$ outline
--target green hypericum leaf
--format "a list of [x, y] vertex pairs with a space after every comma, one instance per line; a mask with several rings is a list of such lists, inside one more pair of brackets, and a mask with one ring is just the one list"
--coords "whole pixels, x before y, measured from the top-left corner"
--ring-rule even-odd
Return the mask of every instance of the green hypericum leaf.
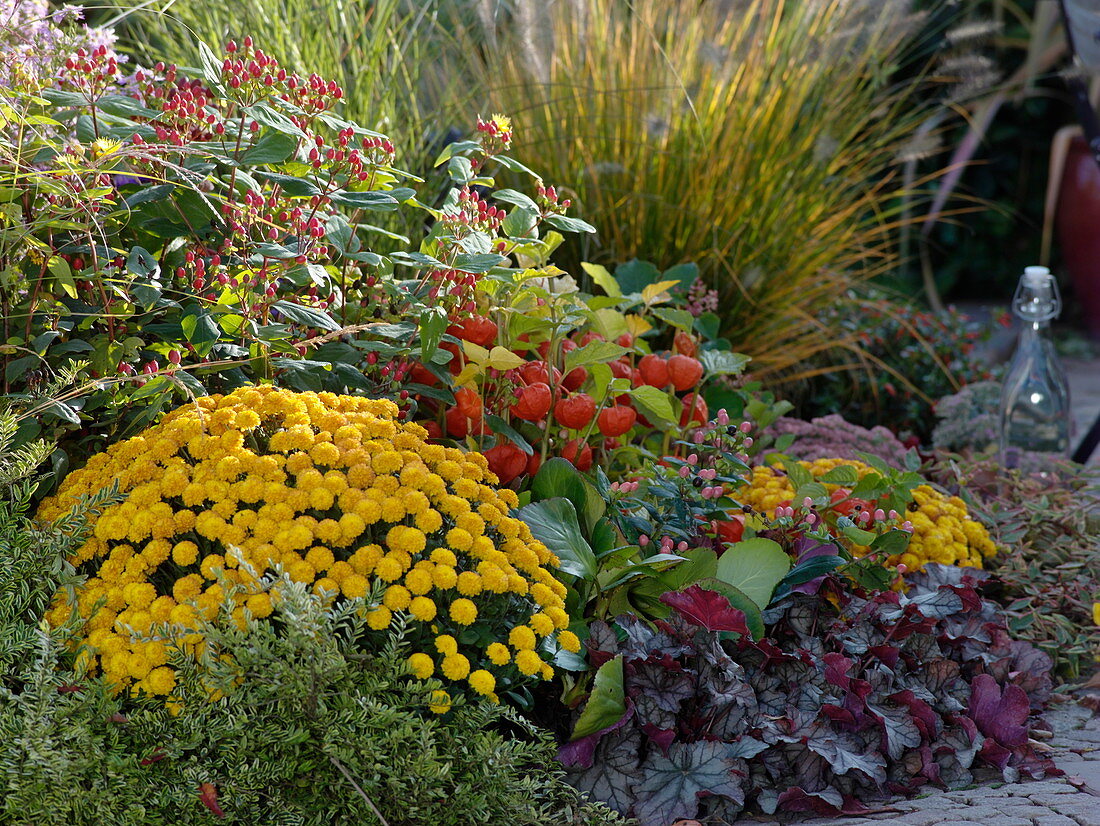
[[272, 130], [265, 133], [244, 153], [240, 160], [242, 164], [251, 165], [278, 164], [287, 160], [296, 150], [298, 143], [298, 139], [292, 135]]
[[421, 360], [428, 363], [435, 354], [441, 339], [448, 325], [448, 318], [446, 312], [441, 307], [427, 307], [421, 313], [420, 318]]
[[328, 194], [333, 202], [356, 208], [372, 211], [395, 211], [398, 206], [398, 201], [391, 193], [376, 191], [365, 191], [359, 192], [340, 190]]
[[788, 588], [798, 586], [818, 577], [826, 574], [845, 564], [844, 558], [836, 555], [823, 555], [810, 558], [798, 564], [784, 577], [780, 584]]
[[716, 576], [720, 580], [734, 586], [752, 599], [754, 603], [762, 609], [768, 605], [775, 587], [790, 570], [791, 561], [789, 556], [777, 542], [766, 538], [756, 537], [729, 546], [719, 559]]
[[594, 579], [598, 569], [595, 554], [581, 533], [576, 510], [569, 500], [562, 498], [552, 498], [525, 506], [516, 511], [516, 516], [524, 521], [530, 527], [532, 534], [560, 559], [560, 569], [566, 573], [588, 580]]
[[891, 556], [898, 555], [904, 553], [909, 544], [910, 538], [910, 534], [904, 531], [897, 529], [891, 529], [891, 530], [876, 537], [871, 543], [871, 548], [876, 551], [879, 551]]
[[613, 725], [623, 718], [626, 712], [622, 656], [618, 655], [597, 668], [592, 692], [584, 709], [579, 717], [570, 740], [575, 740], [594, 734]]
[[55, 278], [58, 284], [69, 297], [75, 299], [77, 295], [76, 283], [69, 264], [66, 260], [58, 256], [52, 256], [48, 262], [48, 268], [50, 272]]
[[596, 228], [590, 224], [580, 219], [562, 215], [550, 214], [545, 217], [545, 222], [555, 228], [563, 231], [576, 233], [580, 232], [594, 234], [597, 232]]
[[492, 193], [493, 200], [511, 204], [538, 215], [539, 209], [535, 202], [527, 195], [512, 189], [502, 189]]
[[852, 519], [842, 516], [837, 519], [837, 526], [841, 534], [858, 545], [868, 546], [875, 540], [876, 536], [874, 533], [858, 528]]
[[450, 144], [445, 147], [435, 161], [432, 167], [438, 167], [449, 160], [456, 155], [466, 152], [472, 151], [480, 148], [480, 143], [476, 141], [468, 140], [464, 141], [458, 141]]
[[321, 310], [292, 303], [285, 300], [280, 300], [273, 305], [282, 315], [291, 320], [300, 324], [332, 331], [341, 329], [337, 322]]

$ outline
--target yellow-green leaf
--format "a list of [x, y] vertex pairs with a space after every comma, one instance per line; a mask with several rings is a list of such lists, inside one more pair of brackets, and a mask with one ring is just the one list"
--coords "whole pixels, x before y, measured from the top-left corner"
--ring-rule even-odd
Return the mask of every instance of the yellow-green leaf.
[[57, 256], [52, 256], [48, 263], [48, 270], [53, 274], [56, 279], [58, 284], [70, 298], [76, 299], [77, 295], [76, 283], [71, 271], [69, 264], [65, 259]]
[[606, 268], [600, 265], [593, 264], [586, 262], [582, 262], [582, 267], [596, 285], [600, 287], [609, 296], [617, 298], [622, 296], [621, 288], [614, 278]]
[[679, 280], [667, 280], [654, 283], [647, 286], [643, 289], [642, 294], [644, 302], [648, 305], [656, 303], [658, 299], [667, 301], [667, 297], [662, 297], [670, 288], [680, 283]]
[[504, 371], [517, 368], [523, 365], [526, 360], [520, 356], [512, 352], [506, 348], [498, 345], [493, 347], [488, 358], [488, 365], [493, 368], [499, 370]]
[[490, 354], [488, 349], [468, 341], [462, 341], [463, 348], [467, 362], [483, 365], [489, 360]]

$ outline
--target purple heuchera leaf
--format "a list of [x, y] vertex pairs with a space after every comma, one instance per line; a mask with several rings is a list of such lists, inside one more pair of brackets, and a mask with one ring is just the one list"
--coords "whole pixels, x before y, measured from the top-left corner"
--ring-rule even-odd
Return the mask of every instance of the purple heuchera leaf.
[[632, 812], [642, 826], [666, 826], [680, 819], [696, 817], [699, 807], [698, 798], [702, 795], [724, 796], [740, 806], [745, 801], [742, 780], [736, 772], [738, 765], [732, 744], [716, 741], [701, 741], [692, 743], [674, 743], [666, 755], [658, 751], [651, 752], [643, 766], [644, 780], [633, 787], [635, 800]]
[[665, 593], [660, 597], [661, 601], [674, 609], [687, 621], [711, 631], [726, 631], [738, 633], [747, 638], [750, 634], [743, 612], [733, 607], [727, 598], [716, 592], [693, 585], [685, 590]]
[[1027, 724], [1030, 708], [1030, 702], [1025, 692], [1016, 685], [1007, 685], [1002, 693], [995, 679], [987, 674], [979, 674], [972, 680], [969, 707], [969, 714], [983, 734], [994, 739], [1001, 745], [1010, 749], [1026, 745], [1028, 738], [1028, 728]]

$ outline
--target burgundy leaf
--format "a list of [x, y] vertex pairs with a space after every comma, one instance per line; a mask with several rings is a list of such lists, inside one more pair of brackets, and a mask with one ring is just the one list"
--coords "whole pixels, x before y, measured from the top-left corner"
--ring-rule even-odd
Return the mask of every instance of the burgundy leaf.
[[1001, 745], [1010, 749], [1025, 745], [1028, 739], [1027, 721], [1030, 709], [1030, 702], [1025, 692], [1015, 685], [1007, 685], [1002, 693], [995, 679], [987, 674], [979, 674], [972, 681], [969, 708], [969, 715], [975, 722], [982, 733], [993, 738]]
[[847, 674], [854, 664], [853, 660], [849, 659], [838, 653], [832, 652], [824, 655], [823, 659], [825, 663], [825, 678], [827, 682], [842, 689], [846, 690], [850, 687], [851, 679]]
[[694, 585], [684, 590], [666, 593], [659, 597], [661, 601], [674, 609], [687, 621], [711, 631], [726, 631], [738, 633], [745, 637], [751, 636], [743, 612], [733, 607], [726, 597], [716, 592]]

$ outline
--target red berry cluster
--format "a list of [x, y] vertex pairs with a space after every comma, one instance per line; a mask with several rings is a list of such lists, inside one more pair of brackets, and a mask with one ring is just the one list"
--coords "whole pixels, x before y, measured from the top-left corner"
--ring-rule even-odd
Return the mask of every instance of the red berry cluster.
[[540, 184], [536, 190], [536, 202], [540, 207], [544, 214], [563, 214], [570, 207], [572, 203], [570, 199], [559, 199], [559, 194], [554, 186], [545, 187]]
[[479, 117], [477, 121], [477, 130], [481, 137], [482, 148], [486, 155], [492, 155], [499, 154], [509, 148], [512, 138], [512, 130], [509, 120], [499, 115], [495, 115], [487, 121]]
[[[156, 72], [164, 72], [163, 82], [139, 72], [136, 76], [139, 82], [139, 90], [147, 107], [160, 109], [161, 114], [153, 124], [158, 140], [176, 146], [184, 146], [193, 141], [204, 141], [224, 132], [224, 127], [218, 114], [212, 111], [217, 102], [213, 93], [199, 80], [177, 79], [176, 67], [157, 63]], [[137, 146], [144, 142], [135, 134], [133, 141]]]
[[285, 69], [279, 67], [277, 60], [255, 47], [251, 37], [245, 37], [242, 49], [233, 41], [229, 41], [225, 48], [226, 56], [223, 61], [221, 75], [226, 85], [235, 92], [235, 96], [242, 103], [252, 103], [270, 96], [275, 92], [284, 90], [289, 77]]
[[106, 46], [101, 45], [89, 50], [80, 47], [73, 56], [66, 59], [60, 76], [61, 88], [70, 87], [80, 93], [90, 102], [95, 101], [115, 85], [119, 72], [118, 62], [115, 55], [109, 52]]
[[456, 211], [444, 213], [441, 220], [445, 228], [460, 237], [474, 231], [493, 233], [498, 230], [507, 213], [502, 209], [491, 205], [479, 196], [476, 191], [464, 186], [458, 193]]

